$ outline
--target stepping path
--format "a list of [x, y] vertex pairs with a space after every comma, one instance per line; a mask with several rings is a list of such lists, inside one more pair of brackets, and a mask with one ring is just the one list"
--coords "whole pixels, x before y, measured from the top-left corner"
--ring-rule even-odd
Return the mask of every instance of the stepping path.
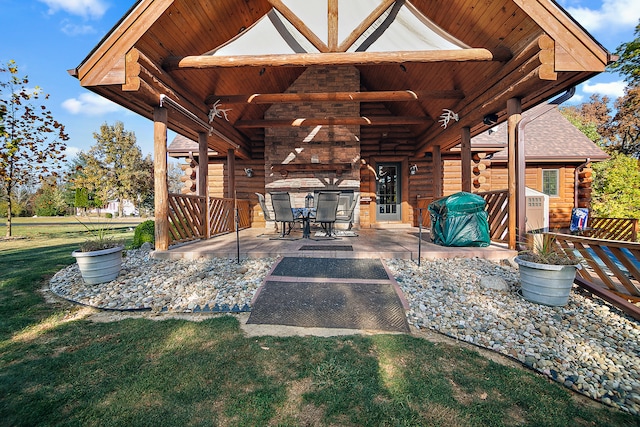
[[309, 327], [353, 329], [388, 331], [409, 333], [405, 312], [409, 308], [398, 286], [383, 261], [379, 259], [353, 259], [285, 257], [278, 262], [258, 290], [254, 298], [248, 324], [264, 324]]

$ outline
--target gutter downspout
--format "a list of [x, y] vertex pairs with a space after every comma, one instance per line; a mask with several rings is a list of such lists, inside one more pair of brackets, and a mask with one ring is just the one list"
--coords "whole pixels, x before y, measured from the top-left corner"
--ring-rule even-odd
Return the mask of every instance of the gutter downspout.
[[516, 187], [517, 197], [516, 214], [517, 236], [516, 242], [519, 245], [525, 242], [526, 226], [526, 202], [525, 179], [526, 161], [524, 149], [525, 137], [525, 128], [529, 123], [550, 111], [569, 99], [575, 94], [576, 88], [572, 87], [563, 94], [548, 103], [545, 109], [535, 116], [530, 116], [523, 119], [518, 123], [517, 130], [517, 140], [518, 144], [522, 149], [517, 150], [517, 166]]
[[578, 184], [579, 176], [579, 172], [584, 168], [590, 163], [591, 163], [590, 158], [586, 158], [585, 162], [576, 167], [574, 171], [574, 208], [578, 208], [578, 196], [579, 182]]

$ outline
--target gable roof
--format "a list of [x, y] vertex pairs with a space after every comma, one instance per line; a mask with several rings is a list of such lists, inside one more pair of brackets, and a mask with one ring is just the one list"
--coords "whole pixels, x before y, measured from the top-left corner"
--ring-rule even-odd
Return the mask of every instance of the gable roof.
[[[523, 113], [522, 119], [532, 119], [525, 127], [524, 138], [525, 156], [526, 162], [582, 162], [588, 159], [594, 161], [607, 160], [609, 156], [562, 115], [557, 106], [548, 110], [547, 104], [543, 104]], [[492, 161], [507, 161], [507, 126], [505, 122], [483, 133], [472, 138], [471, 144], [473, 148], [488, 147], [494, 148], [503, 147], [493, 155]]]
[[[361, 78], [361, 91], [354, 94], [325, 89], [318, 96], [342, 102], [382, 102], [390, 116], [369, 120], [368, 126], [393, 126], [411, 131], [410, 148], [417, 156], [437, 145], [444, 151], [458, 144], [462, 127], [469, 127], [473, 136], [487, 129], [481, 120], [486, 114], [496, 113], [500, 122], [506, 119], [506, 100], [519, 97], [526, 110], [603, 71], [613, 57], [552, 0], [447, 0], [250, 0], [139, 0], [83, 62], [70, 72], [80, 80], [81, 85], [151, 120], [163, 97], [189, 111], [191, 115], [169, 109], [169, 128], [194, 140], [207, 125], [211, 105], [219, 100], [221, 108], [228, 109], [228, 121], [217, 118], [207, 144], [221, 153], [234, 146], [237, 156], [249, 158], [264, 138], [264, 111], [275, 102], [308, 102], [303, 96], [283, 98], [284, 91], [310, 66], [349, 65], [357, 67]], [[460, 120], [443, 129], [438, 118], [446, 108], [458, 113]], [[291, 126], [297, 117], [284, 117], [279, 126]], [[267, 40], [259, 50], [253, 39]], [[334, 117], [322, 117], [329, 125]]]

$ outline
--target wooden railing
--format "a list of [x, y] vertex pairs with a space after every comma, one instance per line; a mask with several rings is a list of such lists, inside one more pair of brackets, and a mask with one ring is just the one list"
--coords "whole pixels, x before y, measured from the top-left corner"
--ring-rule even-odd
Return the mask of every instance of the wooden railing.
[[633, 242], [638, 242], [638, 219], [632, 218], [602, 218], [594, 217], [589, 220], [590, 236], [601, 239], [626, 241]]
[[[206, 238], [235, 231], [234, 199], [210, 197], [208, 213], [204, 197], [192, 195], [169, 194], [169, 218], [170, 244], [185, 242]], [[239, 229], [249, 228], [251, 224], [250, 206], [248, 200], [237, 200], [238, 211]], [[206, 225], [208, 220], [208, 234]]]
[[578, 256], [582, 259], [583, 268], [578, 270], [576, 284], [584, 288], [617, 306], [636, 319], [640, 320], [640, 308], [628, 301], [636, 302], [640, 301], [640, 243], [607, 240], [555, 233], [544, 233], [553, 239], [563, 248], [566, 253]]
[[491, 241], [505, 242], [507, 240], [508, 226], [508, 194], [507, 190], [494, 191], [478, 193], [477, 194], [485, 199], [486, 203], [485, 209], [488, 214], [488, 220]]
[[169, 221], [170, 243], [184, 242], [199, 239], [205, 237], [205, 212], [206, 210], [204, 198], [198, 196], [190, 195], [169, 194]]

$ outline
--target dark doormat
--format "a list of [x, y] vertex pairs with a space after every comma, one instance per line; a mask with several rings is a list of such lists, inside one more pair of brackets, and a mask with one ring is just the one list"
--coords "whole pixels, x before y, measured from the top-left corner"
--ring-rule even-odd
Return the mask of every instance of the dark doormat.
[[350, 245], [304, 245], [298, 250], [303, 251], [353, 251], [353, 247]]
[[272, 272], [272, 276], [279, 276], [325, 278], [363, 279], [374, 280], [389, 280], [388, 275], [382, 263], [379, 259], [349, 259], [285, 257], [278, 264]]
[[267, 324], [309, 327], [360, 329], [401, 332], [409, 333], [404, 309], [392, 285], [386, 284], [311, 283], [267, 281], [261, 290], [253, 306], [247, 324]]

